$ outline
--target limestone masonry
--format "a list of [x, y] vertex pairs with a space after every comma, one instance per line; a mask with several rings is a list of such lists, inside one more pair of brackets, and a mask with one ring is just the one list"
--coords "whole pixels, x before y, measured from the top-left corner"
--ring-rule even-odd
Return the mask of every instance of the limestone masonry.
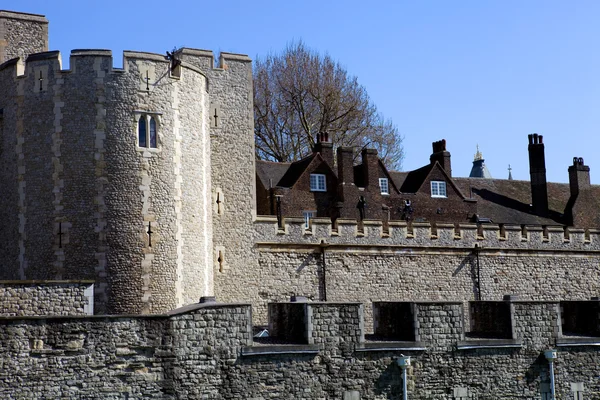
[[[529, 135], [531, 182], [498, 179], [453, 177], [445, 140], [434, 142], [430, 163], [415, 171], [388, 172], [372, 148], [362, 151], [362, 164], [354, 165], [352, 148], [334, 149], [325, 133], [307, 158], [288, 164], [254, 160], [252, 62], [246, 55], [221, 53], [217, 61], [211, 51], [183, 48], [165, 55], [124, 51], [122, 68], [115, 68], [110, 50], [82, 49], [71, 51], [69, 69], [63, 69], [60, 52], [48, 50], [48, 19], [39, 15], [0, 10], [0, 397], [10, 399], [54, 398], [85, 399], [400, 399], [405, 393], [411, 399], [551, 399], [596, 399], [600, 398], [600, 187], [590, 183], [589, 167], [577, 156], [569, 168], [569, 185], [546, 183], [543, 136]], [[476, 168], [483, 169], [483, 157], [478, 151]]]

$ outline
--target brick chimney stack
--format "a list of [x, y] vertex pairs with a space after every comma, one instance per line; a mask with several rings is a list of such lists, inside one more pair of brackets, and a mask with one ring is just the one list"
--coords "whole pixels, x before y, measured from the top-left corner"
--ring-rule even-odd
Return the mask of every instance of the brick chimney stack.
[[547, 187], [543, 136], [536, 133], [528, 135], [529, 143], [528, 147], [529, 155], [530, 172], [531, 182], [531, 192], [533, 211], [539, 215], [545, 215], [548, 211], [548, 202]]
[[338, 147], [337, 152], [338, 181], [341, 184], [354, 184], [353, 154], [353, 147]]
[[450, 176], [452, 176], [451, 163], [451, 157], [450, 153], [446, 149], [446, 139], [441, 139], [443, 140], [437, 141], [432, 143], [433, 152], [430, 157], [430, 161], [432, 165], [437, 161], [446, 172]]
[[328, 163], [331, 168], [333, 168], [334, 164], [333, 144], [330, 140], [328, 133], [319, 133], [317, 136], [317, 142], [313, 149], [313, 153], [320, 153], [324, 160]]
[[364, 182], [365, 187], [377, 188], [379, 185], [379, 164], [378, 151], [374, 149], [367, 148], [362, 150], [361, 154], [362, 158], [362, 166], [363, 170]]
[[590, 179], [590, 168], [584, 164], [583, 158], [573, 157], [573, 165], [568, 168], [570, 189], [571, 196], [577, 196], [579, 192], [589, 188], [591, 184]]

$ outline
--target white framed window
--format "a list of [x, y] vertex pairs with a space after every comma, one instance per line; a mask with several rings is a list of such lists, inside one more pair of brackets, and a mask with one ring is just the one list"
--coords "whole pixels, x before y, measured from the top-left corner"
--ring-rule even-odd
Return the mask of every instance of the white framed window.
[[388, 178], [379, 178], [379, 185], [381, 194], [389, 194], [389, 185]]
[[447, 197], [446, 186], [446, 182], [442, 181], [431, 181], [431, 197], [445, 198]]
[[311, 219], [316, 217], [316, 211], [302, 211], [303, 216], [305, 224], [305, 229], [308, 229], [310, 226], [310, 221]]
[[323, 174], [311, 174], [310, 177], [310, 190], [313, 191], [326, 191], [326, 176]]
[[153, 115], [145, 114], [140, 114], [137, 124], [138, 146], [142, 148], [157, 148], [158, 140], [158, 120], [157, 116]]

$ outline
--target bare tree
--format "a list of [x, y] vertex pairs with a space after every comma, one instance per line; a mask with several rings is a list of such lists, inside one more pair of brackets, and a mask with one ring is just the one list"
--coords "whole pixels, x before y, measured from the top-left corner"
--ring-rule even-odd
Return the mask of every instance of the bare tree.
[[388, 168], [400, 169], [403, 157], [402, 138], [392, 121], [384, 118], [371, 101], [364, 87], [339, 64], [327, 54], [323, 56], [300, 43], [291, 43], [281, 54], [270, 55], [263, 59], [257, 59], [254, 65], [254, 106], [256, 154], [259, 159], [287, 162], [297, 160], [308, 153], [314, 144], [319, 133], [328, 133], [335, 146], [352, 146], [360, 148], [376, 148]]

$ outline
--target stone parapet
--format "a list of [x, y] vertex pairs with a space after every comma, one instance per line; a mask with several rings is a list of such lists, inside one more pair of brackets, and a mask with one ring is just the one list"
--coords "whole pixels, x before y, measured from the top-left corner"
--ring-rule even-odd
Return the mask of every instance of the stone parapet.
[[[433, 398], [452, 400], [459, 398], [501, 398], [526, 399], [547, 395], [550, 370], [543, 352], [554, 345], [560, 345], [554, 368], [557, 398], [570, 398], [578, 390], [582, 396], [593, 398], [600, 388], [594, 377], [600, 372], [597, 362], [599, 338], [580, 338], [577, 343], [557, 330], [559, 302], [531, 302], [509, 301], [515, 337], [508, 339], [481, 339], [464, 337], [462, 302], [412, 302], [408, 305], [416, 312], [415, 331], [421, 342], [375, 341], [361, 334], [361, 303], [281, 303], [280, 307], [309, 310], [302, 330], [307, 330], [315, 343], [293, 344], [252, 340], [251, 306], [244, 304], [209, 303], [190, 305], [165, 314], [142, 316], [121, 316], [0, 318], [0, 343], [2, 366], [0, 373], [0, 396], [8, 398], [68, 397], [72, 398], [95, 397], [172, 399], [212, 398], [229, 399], [292, 398], [314, 399], [333, 398], [369, 399], [378, 397], [397, 398], [402, 396], [402, 372], [398, 366], [399, 359], [411, 357], [407, 372], [408, 398], [423, 400]], [[44, 366], [44, 374], [39, 373], [40, 361]]]
[[362, 221], [343, 219], [338, 219], [333, 224], [329, 218], [314, 218], [306, 229], [303, 218], [284, 218], [282, 227], [278, 226], [276, 216], [259, 216], [254, 223], [256, 242], [260, 245], [272, 243], [303, 245], [319, 244], [322, 240], [328, 243], [351, 246], [393, 246], [462, 248], [505, 249], [547, 250], [600, 251], [600, 230], [590, 229], [578, 229], [556, 226], [529, 226], [482, 224], [451, 224], [407, 223], [403, 221], [389, 221], [385, 232], [382, 220], [366, 220]]
[[86, 315], [93, 314], [94, 286], [93, 281], [0, 281], [0, 316], [10, 317], [35, 316], [53, 316]]

